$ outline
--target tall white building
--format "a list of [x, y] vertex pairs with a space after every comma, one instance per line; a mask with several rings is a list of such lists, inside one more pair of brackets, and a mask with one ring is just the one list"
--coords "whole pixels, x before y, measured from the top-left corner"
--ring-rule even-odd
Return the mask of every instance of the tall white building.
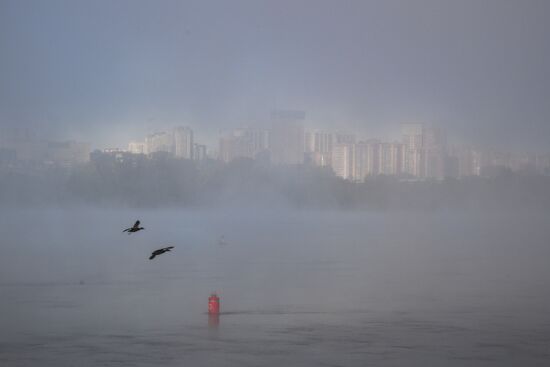
[[334, 140], [334, 134], [329, 132], [313, 130], [305, 132], [305, 153], [308, 157], [310, 162], [311, 163], [317, 166], [331, 166], [331, 157]]
[[385, 142], [380, 144], [379, 163], [379, 174], [386, 175], [397, 175], [401, 174], [402, 167], [403, 165], [404, 149], [402, 144], [395, 142]]
[[315, 152], [315, 135], [314, 131], [308, 130], [307, 129], [304, 133], [304, 153], [309, 154], [311, 154]]
[[332, 133], [326, 132], [316, 132], [315, 135], [315, 144], [314, 146], [315, 152], [326, 153], [331, 153], [334, 142], [334, 136]]
[[423, 128], [422, 124], [405, 124], [401, 126], [402, 136], [402, 141], [405, 150], [404, 159], [404, 172], [415, 177], [422, 177], [423, 168], [423, 154], [422, 150], [423, 146]]
[[173, 153], [174, 142], [173, 135], [169, 133], [165, 132], [159, 132], [148, 135], [146, 138], [146, 149], [148, 154], [150, 154], [158, 152], [162, 152]]
[[381, 144], [379, 140], [373, 139], [368, 139], [370, 140], [360, 142], [356, 144], [355, 173], [355, 179], [358, 181], [364, 181], [367, 176], [374, 176], [380, 174], [379, 164], [380, 166], [380, 148]]
[[235, 129], [229, 136], [222, 137], [220, 140], [220, 159], [227, 162], [237, 158], [248, 158], [255, 159], [261, 154], [266, 152], [269, 147], [269, 135], [267, 130], [247, 128]]
[[355, 172], [355, 144], [335, 144], [332, 149], [332, 160], [331, 165], [334, 172], [336, 176], [340, 177], [347, 180], [355, 180], [356, 175]]
[[437, 128], [427, 128], [420, 124], [406, 124], [402, 126], [402, 142], [405, 148], [403, 167], [404, 172], [415, 177], [422, 178], [443, 179], [446, 173], [446, 163], [447, 159], [446, 142], [446, 138], [444, 130]]
[[174, 148], [173, 154], [174, 153], [175, 158], [192, 159], [193, 157], [193, 131], [188, 127], [176, 127], [173, 132]]
[[233, 131], [233, 137], [235, 138], [236, 150], [236, 155], [241, 157], [256, 158], [258, 154], [265, 152], [269, 147], [269, 135], [267, 130], [248, 128], [241, 128]]
[[134, 142], [130, 142], [128, 146], [128, 151], [133, 154], [147, 154], [147, 147], [145, 142], [140, 142], [132, 141]]
[[475, 175], [474, 170], [474, 152], [472, 148], [467, 146], [453, 146], [450, 150], [450, 155], [456, 159], [457, 163], [457, 171], [456, 173], [458, 177], [466, 177]]

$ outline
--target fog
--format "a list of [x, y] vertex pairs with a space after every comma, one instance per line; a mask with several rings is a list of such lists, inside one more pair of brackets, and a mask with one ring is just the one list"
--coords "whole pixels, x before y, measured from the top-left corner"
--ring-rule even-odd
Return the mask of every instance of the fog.
[[295, 108], [307, 111], [313, 124], [326, 128], [345, 128], [376, 136], [391, 133], [403, 121], [436, 121], [464, 140], [499, 146], [548, 149], [549, 50], [547, 16], [550, 6], [546, 0], [516, 1], [512, 0], [458, 1], [422, 0], [352, 1], [342, 4], [331, 1], [231, 1], [163, 1], [161, 6], [155, 1], [4, 1], [0, 2], [0, 126], [26, 126], [51, 138], [68, 138], [92, 142], [99, 148], [121, 146], [131, 139], [178, 124], [191, 125], [207, 139], [215, 139], [220, 129], [263, 124], [273, 108]]
[[[550, 175], [549, 2], [500, 0], [261, 1], [0, 1], [0, 367], [223, 366], [548, 366], [550, 359]], [[220, 296], [221, 313], [209, 312], [209, 296]], [[144, 230], [123, 232], [139, 220]], [[170, 246], [174, 248], [151, 259], [153, 251]]]

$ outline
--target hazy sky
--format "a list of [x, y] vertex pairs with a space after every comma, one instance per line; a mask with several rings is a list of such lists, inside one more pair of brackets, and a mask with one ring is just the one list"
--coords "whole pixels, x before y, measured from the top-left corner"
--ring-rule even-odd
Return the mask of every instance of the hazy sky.
[[446, 125], [451, 136], [468, 140], [517, 147], [532, 144], [541, 150], [550, 148], [550, 0], [467, 0], [293, 1], [0, 1], [0, 126], [27, 126], [52, 136], [121, 145], [150, 131], [179, 124], [192, 125], [200, 139], [212, 139], [222, 129], [265, 123], [272, 108], [306, 109], [311, 126], [352, 129], [367, 136], [391, 137], [401, 122], [413, 121]]

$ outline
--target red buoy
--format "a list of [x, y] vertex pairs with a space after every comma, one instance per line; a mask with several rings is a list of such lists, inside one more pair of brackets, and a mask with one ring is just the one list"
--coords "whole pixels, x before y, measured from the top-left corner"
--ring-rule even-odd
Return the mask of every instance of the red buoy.
[[208, 301], [208, 313], [211, 314], [219, 314], [220, 310], [220, 302], [219, 298], [216, 293], [212, 293]]

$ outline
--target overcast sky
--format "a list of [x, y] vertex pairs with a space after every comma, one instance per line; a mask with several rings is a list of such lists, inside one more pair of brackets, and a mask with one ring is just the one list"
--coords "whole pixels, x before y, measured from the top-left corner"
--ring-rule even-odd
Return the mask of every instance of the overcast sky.
[[282, 1], [12, 1], [0, 0], [0, 125], [4, 126], [26, 126], [51, 137], [74, 138], [104, 145], [121, 145], [154, 130], [180, 124], [193, 126], [200, 140], [213, 140], [219, 130], [265, 123], [272, 109], [301, 109], [307, 111], [308, 125], [353, 130], [364, 136], [393, 137], [401, 122], [421, 122], [446, 126], [451, 136], [476, 143], [550, 150], [550, 0], [478, 0]]

